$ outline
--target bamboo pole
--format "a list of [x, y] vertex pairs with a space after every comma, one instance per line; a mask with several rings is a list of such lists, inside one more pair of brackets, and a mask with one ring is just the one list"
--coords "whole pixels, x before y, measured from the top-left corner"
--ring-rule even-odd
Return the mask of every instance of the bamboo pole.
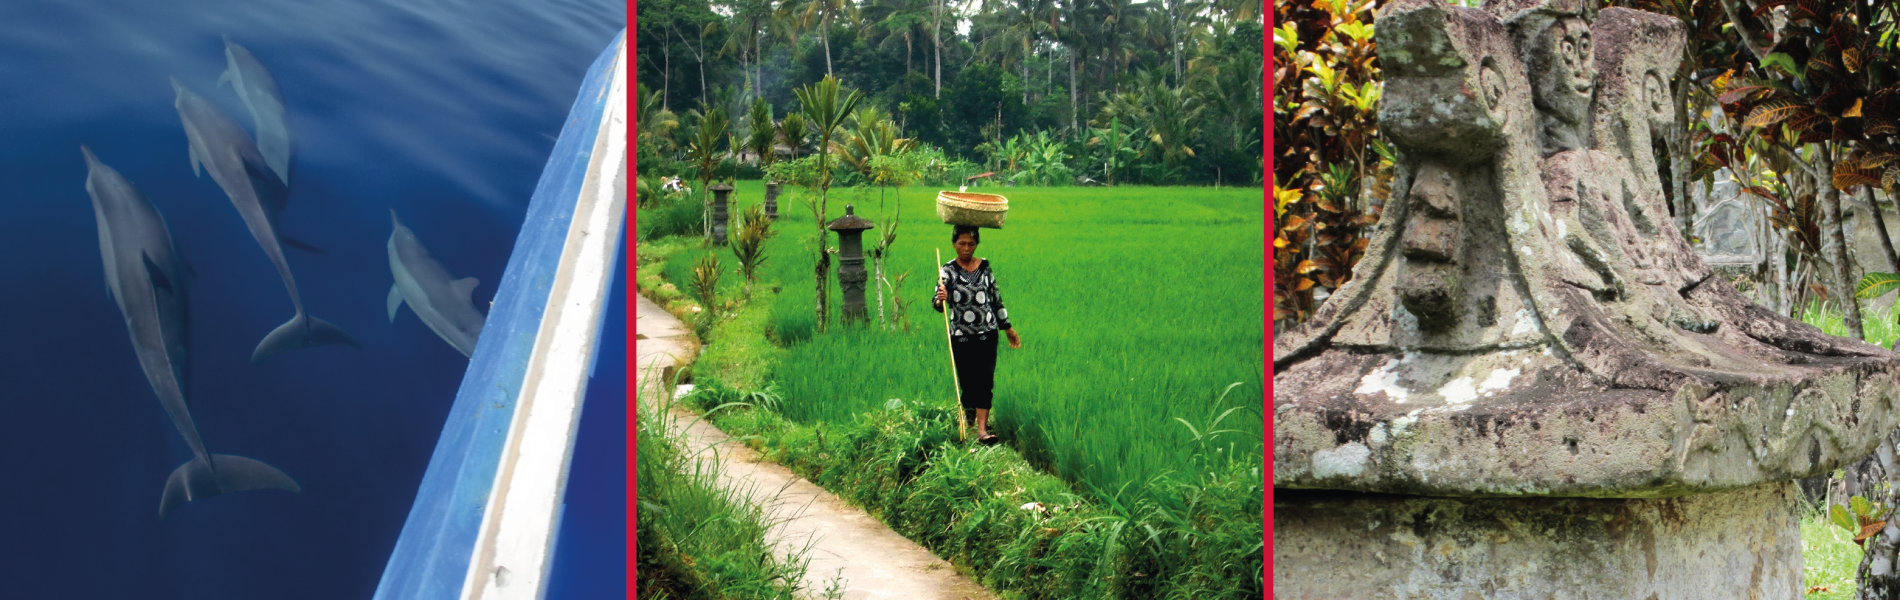
[[[950, 307], [946, 296], [943, 309], [946, 332], [946, 346], [949, 351], [956, 396], [953, 399], [959, 427], [959, 440], [963, 441], [967, 436], [967, 420], [964, 414], [960, 401], [961, 396], [960, 381], [956, 371], [952, 337]], [[941, 268], [941, 249], [935, 249], [937, 262], [936, 267], [940, 272], [939, 283], [941, 288], [948, 292], [947, 281], [943, 278]]]

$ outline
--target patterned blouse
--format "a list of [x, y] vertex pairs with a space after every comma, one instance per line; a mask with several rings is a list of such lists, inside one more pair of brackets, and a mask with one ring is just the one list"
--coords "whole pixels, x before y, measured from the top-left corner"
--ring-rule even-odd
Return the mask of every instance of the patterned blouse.
[[[976, 271], [966, 271], [957, 265], [954, 259], [945, 263], [940, 269], [940, 282], [947, 282], [948, 303], [951, 313], [955, 340], [964, 340], [1001, 330], [1010, 330], [1011, 326], [987, 259], [981, 259]], [[942, 306], [935, 306], [933, 301], [933, 307], [940, 312], [944, 310]]]

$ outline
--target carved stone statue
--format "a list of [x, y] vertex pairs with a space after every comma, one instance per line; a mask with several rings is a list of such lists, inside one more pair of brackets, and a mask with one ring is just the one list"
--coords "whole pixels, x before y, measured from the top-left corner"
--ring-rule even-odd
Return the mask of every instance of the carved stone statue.
[[1711, 272], [1673, 225], [1655, 142], [1677, 124], [1670, 87], [1683, 54], [1684, 26], [1674, 18], [1621, 8], [1596, 10], [1595, 0], [1491, 0], [1481, 9], [1452, 7], [1439, 0], [1393, 0], [1375, 22], [1386, 83], [1380, 123], [1398, 151], [1397, 191], [1352, 280], [1332, 294], [1311, 321], [1275, 336], [1274, 450], [1276, 593], [1283, 597], [1559, 597], [1670, 598], [1799, 598], [1802, 576], [1793, 479], [1830, 470], [1867, 454], [1895, 424], [1900, 356], [1872, 345], [1835, 337], [1753, 305]]

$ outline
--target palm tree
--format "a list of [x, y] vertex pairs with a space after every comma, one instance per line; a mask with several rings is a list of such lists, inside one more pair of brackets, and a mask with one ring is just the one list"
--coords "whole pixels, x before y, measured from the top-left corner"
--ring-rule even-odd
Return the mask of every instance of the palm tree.
[[926, 16], [927, 9], [924, 4], [927, 0], [871, 0], [859, 9], [860, 16], [875, 30], [884, 33], [884, 39], [880, 44], [880, 48], [890, 46], [900, 37], [906, 48], [906, 77], [913, 71], [912, 62], [915, 38], [927, 34], [927, 25], [931, 22]]
[[[752, 94], [762, 94], [759, 90], [762, 86], [762, 52], [764, 40], [763, 29], [767, 27], [772, 16], [771, 0], [734, 0], [732, 5], [733, 13], [731, 17], [736, 26], [732, 28], [734, 35], [729, 36], [721, 52], [737, 56], [747, 80], [746, 91]], [[748, 53], [752, 58], [753, 70], [744, 69]]]
[[798, 30], [817, 29], [825, 53], [827, 77], [832, 74], [832, 58], [828, 35], [828, 31], [836, 19], [849, 18], [855, 9], [855, 4], [849, 0], [782, 0], [777, 13], [783, 21]]
[[[1076, 104], [1079, 97], [1076, 78], [1076, 65], [1079, 46], [1083, 39], [1077, 21], [1079, 14], [1079, 0], [1056, 0], [1053, 9], [1049, 36], [1054, 44], [1059, 44], [1067, 50], [1071, 112], [1070, 128], [1072, 133], [1078, 133], [1084, 130], [1079, 122], [1079, 111]], [[1054, 46], [1052, 45], [1050, 57], [1052, 64], [1055, 58]]]
[[1134, 36], [1139, 33], [1141, 21], [1148, 13], [1150, 4], [1133, 0], [1086, 0], [1090, 3], [1083, 8], [1086, 15], [1082, 20], [1086, 28], [1085, 35], [1091, 38], [1090, 47], [1099, 53], [1101, 65], [1097, 72], [1097, 84], [1106, 85], [1119, 79], [1122, 71], [1135, 54], [1131, 46]]
[[1161, 0], [1161, 9], [1156, 16], [1163, 31], [1172, 60], [1173, 74], [1172, 84], [1177, 87], [1184, 86], [1182, 52], [1184, 48], [1183, 37], [1191, 35], [1190, 31], [1203, 22], [1208, 4], [1207, 0]]
[[819, 136], [820, 168], [820, 193], [813, 210], [818, 234], [818, 260], [815, 268], [817, 300], [817, 329], [821, 332], [825, 331], [828, 304], [826, 281], [829, 269], [829, 254], [826, 243], [825, 230], [828, 194], [831, 177], [828, 160], [831, 153], [831, 142], [834, 134], [863, 98], [862, 93], [852, 89], [840, 89], [839, 79], [828, 76], [816, 84], [801, 87], [795, 90], [804, 114], [808, 115]]
[[1022, 102], [1028, 104], [1029, 77], [1028, 73], [1029, 59], [1036, 44], [1043, 38], [1053, 34], [1054, 6], [1052, 0], [999, 0], [984, 13], [992, 34], [983, 41], [981, 55], [1005, 61], [1013, 56], [1020, 65], [1023, 89]]

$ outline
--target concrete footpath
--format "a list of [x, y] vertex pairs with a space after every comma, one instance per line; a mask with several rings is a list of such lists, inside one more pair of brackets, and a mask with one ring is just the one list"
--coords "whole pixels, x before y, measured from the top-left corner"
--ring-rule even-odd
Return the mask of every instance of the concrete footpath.
[[[766, 534], [780, 556], [806, 550], [810, 563], [800, 597], [821, 598], [828, 589], [839, 588], [847, 600], [878, 599], [961, 600], [996, 598], [988, 590], [959, 573], [949, 563], [888, 528], [868, 514], [775, 463], [766, 460], [687, 410], [677, 407], [669, 413], [686, 446], [682, 449], [718, 464], [721, 487], [739, 492], [765, 508], [766, 518], [774, 524]], [[636, 317], [638, 372], [637, 383], [642, 403], [656, 397], [664, 375], [698, 349], [689, 329], [650, 300], [639, 296]]]

